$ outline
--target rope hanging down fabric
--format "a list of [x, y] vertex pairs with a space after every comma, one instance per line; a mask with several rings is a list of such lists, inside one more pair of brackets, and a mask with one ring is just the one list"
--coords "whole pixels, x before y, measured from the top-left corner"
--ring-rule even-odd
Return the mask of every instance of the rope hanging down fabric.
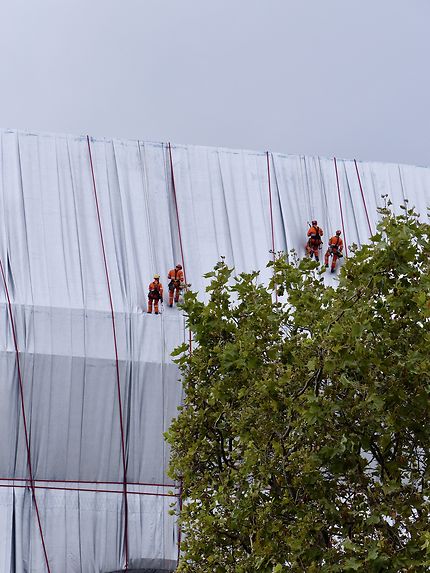
[[[36, 496], [35, 486], [33, 476], [29, 438], [24, 399], [23, 382], [19, 357], [19, 352], [16, 331], [11, 302], [2, 260], [0, 258], [0, 268], [6, 296], [15, 351], [19, 389], [21, 410], [23, 422], [27, 456], [27, 462], [30, 486], [34, 503], [38, 525], [46, 566], [48, 573], [51, 573], [43, 531]], [[20, 486], [25, 488], [28, 486]], [[13, 487], [17, 487], [15, 484]]]
[[[34, 489], [61, 491], [87, 492], [94, 493], [111, 493], [123, 495], [123, 490], [99, 489], [86, 488], [70, 487], [65, 487], [42, 485], [34, 485]], [[177, 498], [178, 494], [161, 493], [143, 492], [129, 491], [128, 495], [144, 496]], [[11, 487], [16, 488], [21, 488], [25, 489], [29, 486], [20, 484], [15, 484]], [[0, 484], [0, 488], [9, 488], [10, 490], [11, 484]]]
[[[270, 152], [266, 151], [267, 167], [268, 181], [269, 203], [270, 212], [271, 234], [272, 243], [273, 263], [276, 259], [275, 246], [274, 223], [273, 215], [272, 196], [271, 183], [270, 160], [269, 153]], [[278, 294], [277, 289], [275, 284], [275, 296], [276, 304], [278, 301]]]
[[[171, 145], [169, 141], [168, 146], [170, 167], [172, 188], [175, 206], [175, 210], [176, 214], [180, 247], [181, 255], [181, 259], [184, 276], [184, 280], [187, 285], [187, 279], [183, 245], [178, 206], [176, 189], [175, 178], [173, 164]], [[191, 330], [189, 330], [189, 348], [190, 354], [192, 351], [192, 339]]]
[[347, 244], [347, 240], [346, 238], [344, 221], [342, 205], [340, 189], [338, 170], [336, 158], [334, 156], [334, 163], [336, 175], [337, 188], [338, 194], [339, 203], [340, 211], [342, 226], [342, 230], [344, 238], [345, 248], [345, 255], [347, 259], [348, 257]]
[[187, 283], [186, 270], [184, 259], [184, 254], [182, 237], [177, 199], [175, 179], [173, 164], [171, 145], [169, 141], [168, 145], [169, 157], [171, 178], [172, 188], [174, 200], [177, 222], [179, 239], [181, 255], [181, 259], [183, 270], [185, 283]]
[[125, 571], [128, 571], [129, 556], [128, 545], [128, 511], [127, 488], [127, 469], [124, 432], [123, 413], [121, 393], [120, 380], [119, 363], [117, 341], [115, 319], [112, 295], [103, 234], [100, 213], [96, 184], [92, 155], [89, 135], [87, 141], [89, 157], [93, 186], [94, 196], [100, 237], [105, 273], [110, 305], [115, 356], [116, 375], [120, 425], [122, 458], [123, 470], [123, 489], [124, 511], [124, 536], [125, 558]]
[[[177, 222], [182, 264], [184, 275], [184, 280], [187, 285], [186, 270], [184, 256], [181, 228], [180, 224], [178, 204], [177, 200], [176, 187], [173, 162], [171, 145], [169, 141], [168, 146], [170, 167], [172, 190], [174, 199]], [[181, 549], [181, 539], [182, 535], [181, 528], [179, 525], [178, 530], [178, 541], [177, 564], [179, 564]], [[183, 501], [183, 486], [181, 481], [179, 488], [179, 515], [182, 511]], [[189, 353], [192, 354], [192, 336], [190, 328], [189, 331]]]
[[[34, 483], [48, 483], [73, 484], [96, 485], [123, 485], [123, 481], [106, 481], [84, 480], [58, 479], [49, 479], [45, 478], [41, 479], [32, 478]], [[135, 482], [126, 481], [128, 486], [137, 486], [141, 487], [145, 486], [154, 487], [169, 488], [169, 489], [173, 488], [177, 489], [177, 486], [171, 484], [157, 483]], [[29, 478], [7, 477], [0, 477], [0, 482], [7, 482], [12, 481], [23, 482], [27, 482]], [[151, 495], [157, 496], [159, 493], [151, 493]], [[129, 495], [133, 493], [132, 491], [128, 491]], [[94, 489], [95, 493], [100, 490]]]
[[357, 176], [361, 193], [362, 198], [364, 207], [370, 235], [372, 235], [372, 230], [368, 213], [367, 207], [363, 190], [360, 176], [358, 168], [357, 162], [354, 158], [354, 162]]

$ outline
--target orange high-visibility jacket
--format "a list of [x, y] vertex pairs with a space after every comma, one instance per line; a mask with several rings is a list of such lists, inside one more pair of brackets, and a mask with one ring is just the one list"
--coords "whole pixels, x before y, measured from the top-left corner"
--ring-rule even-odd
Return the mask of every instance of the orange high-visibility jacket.
[[156, 294], [157, 293], [153, 291], [158, 291], [160, 300], [162, 297], [163, 299], [163, 285], [159, 282], [154, 281], [149, 284], [149, 297], [152, 298], [157, 299]]
[[175, 285], [175, 286], [179, 286], [179, 283], [183, 283], [184, 281], [184, 274], [182, 269], [176, 269], [176, 268], [169, 271], [168, 276], [169, 281], [174, 281]]
[[323, 231], [320, 227], [316, 226], [311, 226], [308, 231], [307, 234], [307, 236], [313, 238], [312, 236], [315, 235], [319, 235], [321, 238], [323, 235]]
[[332, 247], [337, 247], [338, 250], [341, 251], [343, 250], [343, 240], [339, 237], [341, 236], [334, 235], [336, 236], [331, 237], [329, 241], [329, 246]]

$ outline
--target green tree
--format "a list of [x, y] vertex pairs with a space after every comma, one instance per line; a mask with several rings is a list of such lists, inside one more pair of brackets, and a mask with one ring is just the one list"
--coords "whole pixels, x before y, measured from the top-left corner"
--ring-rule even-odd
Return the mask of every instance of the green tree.
[[[233, 279], [232, 271], [221, 261], [207, 277], [211, 278], [208, 303], [201, 303], [194, 292], [186, 294], [184, 306], [195, 343], [191, 353], [185, 344], [174, 352], [183, 374], [184, 404], [166, 436], [172, 448], [170, 474], [183, 483], [183, 502], [180, 520], [184, 536], [179, 572], [338, 572], [342, 571], [391, 572], [430, 570], [429, 488], [430, 300], [430, 225], [420, 222], [413, 210], [405, 206], [401, 216], [394, 216], [387, 207], [381, 210], [381, 221], [369, 244], [353, 250], [354, 254], [343, 264], [337, 288], [325, 286], [317, 264], [307, 259], [289, 264], [284, 255], [271, 264], [275, 275], [268, 290], [258, 282], [258, 273], [242, 274]], [[283, 302], [272, 302], [272, 289], [277, 288]]]

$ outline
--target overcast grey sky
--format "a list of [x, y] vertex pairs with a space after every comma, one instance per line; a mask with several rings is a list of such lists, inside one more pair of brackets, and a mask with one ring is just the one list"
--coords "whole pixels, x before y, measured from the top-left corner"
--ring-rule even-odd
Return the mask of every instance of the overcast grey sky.
[[1, 67], [0, 126], [34, 130], [75, 133], [255, 149], [430, 165], [430, 30], [430, 0], [0, 0], [0, 63]]

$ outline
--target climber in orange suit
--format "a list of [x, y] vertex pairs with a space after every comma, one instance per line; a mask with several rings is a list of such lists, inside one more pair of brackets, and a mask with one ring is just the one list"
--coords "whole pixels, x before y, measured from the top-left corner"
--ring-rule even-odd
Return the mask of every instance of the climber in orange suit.
[[306, 251], [311, 258], [315, 255], [315, 259], [318, 263], [319, 259], [319, 250], [322, 243], [321, 237], [323, 236], [323, 231], [318, 225], [316, 220], [313, 220], [311, 225], [307, 233], [308, 241], [306, 247]]
[[175, 268], [169, 271], [168, 276], [169, 284], [168, 282], [169, 294], [169, 306], [172, 307], [173, 305], [173, 301], [174, 299], [176, 304], [177, 302], [178, 304], [181, 287], [184, 283], [184, 275], [181, 264], [177, 264]]
[[154, 281], [149, 284], [148, 301], [148, 313], [152, 313], [152, 308], [154, 304], [154, 308], [155, 314], [159, 314], [159, 301], [163, 302], [163, 287], [160, 281], [160, 275], [156, 274], [154, 276]]
[[343, 241], [340, 236], [342, 231], [337, 230], [335, 236], [331, 237], [329, 241], [328, 248], [325, 254], [325, 267], [328, 268], [329, 262], [329, 257], [332, 256], [331, 270], [332, 274], [335, 270], [337, 260], [343, 256], [342, 252], [343, 250]]

